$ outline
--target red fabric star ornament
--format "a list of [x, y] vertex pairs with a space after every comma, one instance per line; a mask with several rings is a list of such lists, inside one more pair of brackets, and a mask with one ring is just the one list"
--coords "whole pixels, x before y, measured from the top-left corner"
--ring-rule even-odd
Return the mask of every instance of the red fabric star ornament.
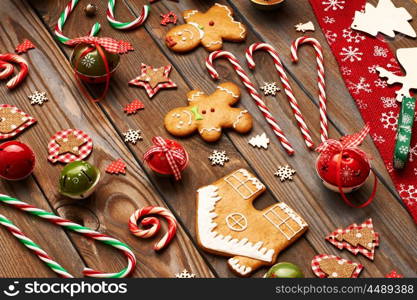
[[125, 104], [124, 111], [127, 115], [134, 114], [139, 110], [144, 108], [144, 104], [139, 100], [138, 99], [134, 99], [133, 101], [126, 105]]
[[22, 43], [17, 46], [15, 50], [18, 54], [25, 53], [30, 49], [34, 49], [35, 47], [35, 46], [30, 40], [26, 39], [22, 42]]
[[170, 23], [175, 24], [177, 23], [177, 19], [178, 19], [177, 15], [172, 11], [171, 11], [166, 14], [162, 14], [160, 15], [162, 19], [160, 24], [164, 26], [165, 26]]
[[169, 77], [169, 73], [171, 72], [172, 66], [168, 65], [164, 67], [155, 68], [146, 64], [142, 63], [141, 68], [141, 74], [137, 77], [129, 82], [129, 84], [145, 88], [146, 92], [151, 99], [160, 89], [173, 88], [178, 87]]
[[397, 271], [393, 270], [391, 272], [386, 275], [385, 274], [385, 278], [403, 278], [405, 277], [401, 274], [397, 273]]
[[122, 159], [117, 159], [119, 160], [114, 161], [109, 165], [107, 167], [105, 171], [110, 174], [117, 174], [115, 175], [122, 174], [126, 174], [126, 165]]

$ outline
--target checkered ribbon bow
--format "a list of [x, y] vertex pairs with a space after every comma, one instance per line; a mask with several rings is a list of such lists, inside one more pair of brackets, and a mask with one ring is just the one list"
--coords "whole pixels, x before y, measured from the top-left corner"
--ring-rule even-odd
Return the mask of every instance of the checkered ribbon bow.
[[116, 54], [121, 54], [125, 53], [130, 50], [134, 50], [131, 44], [122, 40], [118, 41], [111, 38], [105, 37], [101, 38], [92, 36], [84, 36], [86, 37], [81, 37], [70, 40], [64, 43], [67, 44], [65, 45], [74, 46], [81, 44], [99, 45], [102, 47], [108, 52]]
[[154, 144], [144, 155], [144, 159], [146, 160], [150, 158], [152, 154], [157, 153], [164, 153], [176, 180], [181, 180], [181, 174], [180, 170], [178, 166], [186, 164], [186, 158], [182, 151], [169, 148], [169, 147], [165, 140], [161, 137], [158, 136], [151, 139]]

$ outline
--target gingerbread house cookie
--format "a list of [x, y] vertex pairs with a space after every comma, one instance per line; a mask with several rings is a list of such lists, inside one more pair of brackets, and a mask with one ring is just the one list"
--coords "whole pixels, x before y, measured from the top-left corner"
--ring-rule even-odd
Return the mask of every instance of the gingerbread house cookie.
[[196, 221], [198, 243], [205, 250], [212, 253], [229, 257], [228, 264], [234, 273], [240, 276], [248, 276], [259, 267], [272, 265], [281, 251], [297, 240], [307, 229], [308, 225], [294, 210], [284, 203], [278, 203], [261, 211], [254, 208], [252, 202], [265, 191], [265, 187], [255, 176], [245, 169], [239, 169], [209, 185], [199, 189], [197, 195], [197, 214]]

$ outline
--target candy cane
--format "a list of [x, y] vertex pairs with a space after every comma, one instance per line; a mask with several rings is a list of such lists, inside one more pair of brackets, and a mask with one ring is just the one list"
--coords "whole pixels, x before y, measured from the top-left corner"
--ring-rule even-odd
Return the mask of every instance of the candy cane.
[[41, 260], [53, 271], [59, 275], [64, 278], [74, 278], [71, 274], [55, 261], [38, 245], [33, 241], [26, 236], [16, 225], [7, 218], [4, 215], [0, 214], [0, 224], [2, 225], [13, 235], [26, 247], [34, 252], [39, 258]]
[[274, 64], [284, 88], [286, 94], [299, 128], [303, 136], [305, 142], [308, 148], [314, 149], [314, 144], [310, 135], [310, 132], [302, 114], [289, 82], [289, 81], [277, 52], [271, 45], [264, 43], [254, 43], [247, 49], [246, 54], [246, 58], [250, 69], [255, 69], [255, 63], [253, 59], [253, 53], [258, 50], [263, 50], [267, 52], [273, 58]]
[[276, 119], [274, 118], [254, 86], [250, 80], [246, 72], [244, 71], [236, 57], [232, 53], [225, 51], [218, 50], [211, 53], [206, 60], [206, 66], [210, 75], [214, 79], [218, 79], [219, 75], [214, 68], [213, 63], [216, 58], [226, 58], [233, 66], [238, 75], [245, 86], [247, 90], [256, 103], [259, 109], [262, 113], [266, 120], [281, 143], [281, 144], [288, 154], [290, 155], [294, 154], [294, 150], [283, 132], [277, 123]]
[[10, 89], [12, 89], [18, 86], [26, 77], [28, 73], [28, 65], [27, 61], [20, 56], [16, 54], [11, 53], [8, 53], [4, 54], [0, 54], [0, 61], [16, 63], [20, 65], [20, 70], [17, 75], [16, 75], [7, 82], [6, 86]]
[[291, 48], [291, 57], [293, 62], [296, 63], [299, 61], [297, 52], [300, 45], [304, 44], [308, 44], [312, 45], [315, 51], [316, 55], [318, 77], [319, 101], [320, 119], [321, 139], [322, 143], [328, 139], [328, 129], [327, 112], [326, 105], [327, 99], [325, 89], [325, 77], [323, 59], [323, 53], [321, 45], [315, 38], [305, 36], [297, 39], [292, 43]]
[[144, 227], [150, 227], [147, 229], [140, 229], [137, 224], [138, 220], [143, 217], [149, 215], [160, 215], [166, 219], [168, 223], [168, 231], [161, 239], [161, 240], [154, 245], [154, 250], [158, 251], [166, 247], [170, 242], [176, 233], [177, 227], [177, 223], [175, 217], [166, 209], [162, 207], [149, 206], [135, 211], [131, 216], [129, 220], [129, 230], [136, 236], [143, 238], [149, 238], [155, 235], [159, 231], [161, 226], [159, 220], [155, 217], [149, 217], [143, 218], [140, 224]]
[[115, 4], [116, 0], [109, 0], [108, 3], [107, 15], [107, 19], [112, 27], [116, 29], [123, 30], [127, 30], [135, 28], [143, 24], [147, 18], [149, 14], [150, 10], [150, 5], [144, 5], [141, 12], [140, 16], [134, 20], [130, 22], [120, 22], [116, 20], [115, 19], [114, 14]]
[[83, 274], [88, 277], [105, 278], [122, 278], [127, 276], [134, 270], [136, 263], [136, 258], [130, 247], [116, 239], [83, 226], [60, 217], [54, 214], [38, 208], [19, 200], [6, 195], [0, 194], [0, 201], [9, 205], [36, 216], [45, 219], [54, 224], [81, 234], [85, 236], [99, 241], [105, 244], [121, 250], [128, 260], [128, 266], [117, 273], [105, 273], [88, 268], [83, 269]]
[[4, 79], [10, 77], [14, 72], [14, 67], [13, 65], [9, 63], [4, 61], [0, 61], [0, 69], [2, 69], [2, 71], [0, 73], [0, 79]]
[[[64, 43], [70, 40], [70, 38], [69, 38], [63, 34], [63, 27], [68, 17], [72, 12], [79, 1], [80, 0], [71, 0], [66, 6], [64, 10], [61, 14], [59, 18], [55, 27], [54, 33], [58, 40], [62, 43]], [[101, 26], [99, 23], [95, 23], [92, 27], [89, 33], [90, 36], [96, 36], [100, 30]]]

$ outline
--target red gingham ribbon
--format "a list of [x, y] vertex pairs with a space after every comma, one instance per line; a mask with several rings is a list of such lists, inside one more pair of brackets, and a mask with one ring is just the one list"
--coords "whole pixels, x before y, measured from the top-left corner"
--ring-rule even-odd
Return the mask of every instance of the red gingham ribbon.
[[108, 52], [116, 54], [121, 54], [125, 53], [130, 50], [134, 50], [131, 44], [124, 41], [118, 41], [111, 38], [106, 37], [100, 38], [92, 36], [84, 36], [86, 37], [81, 37], [72, 39], [64, 43], [67, 45], [72, 46], [74, 46], [80, 44], [100, 45], [102, 47]]
[[152, 154], [157, 153], [163, 152], [165, 155], [176, 180], [181, 180], [181, 173], [178, 165], [182, 165], [186, 163], [186, 158], [182, 152], [178, 150], [170, 149], [165, 141], [162, 137], [158, 136], [151, 139], [154, 144], [154, 146], [149, 149], [144, 155], [144, 160], [148, 160]]

